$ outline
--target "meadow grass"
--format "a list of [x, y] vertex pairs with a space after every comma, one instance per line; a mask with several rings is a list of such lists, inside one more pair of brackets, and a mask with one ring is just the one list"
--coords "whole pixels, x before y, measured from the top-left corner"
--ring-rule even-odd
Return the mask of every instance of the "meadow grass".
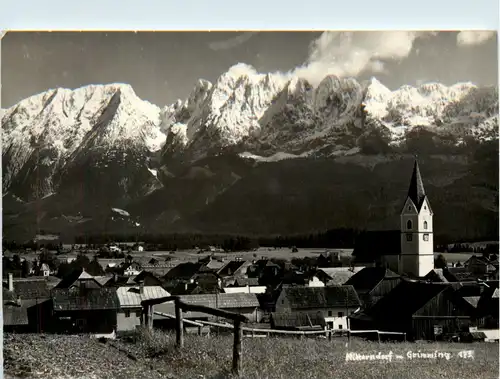
[[[244, 338], [242, 345], [242, 368], [241, 377], [250, 379], [281, 378], [299, 379], [312, 378], [363, 378], [404, 379], [408, 378], [429, 379], [441, 378], [466, 379], [482, 379], [499, 378], [499, 349], [497, 343], [458, 344], [454, 343], [382, 343], [353, 339], [347, 348], [345, 339], [335, 339], [331, 341], [315, 338], [272, 338]], [[185, 346], [178, 351], [175, 347], [175, 335], [158, 331], [145, 331], [139, 336], [135, 347], [152, 359], [151, 363], [155, 370], [177, 378], [203, 378], [218, 379], [231, 377], [230, 371], [232, 359], [232, 335], [202, 337], [194, 335], [185, 335]], [[353, 352], [366, 354], [381, 353], [386, 354], [391, 352], [405, 356], [405, 360], [389, 362], [382, 361], [346, 362], [346, 353]], [[453, 354], [450, 359], [406, 359], [407, 351], [419, 352], [449, 352]], [[456, 353], [461, 350], [474, 350], [474, 359], [459, 358]]]

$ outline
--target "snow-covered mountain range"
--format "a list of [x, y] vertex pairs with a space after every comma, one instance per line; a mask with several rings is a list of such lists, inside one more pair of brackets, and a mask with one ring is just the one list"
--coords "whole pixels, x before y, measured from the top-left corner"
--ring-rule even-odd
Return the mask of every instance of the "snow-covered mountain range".
[[1, 109], [2, 132], [3, 190], [25, 199], [47, 196], [60, 190], [71, 177], [73, 181], [91, 168], [106, 176], [106, 170], [112, 171], [124, 196], [142, 196], [161, 186], [157, 171], [177, 158], [192, 162], [198, 159], [230, 152], [259, 161], [322, 155], [336, 156], [359, 152], [359, 139], [375, 131], [390, 145], [398, 146], [405, 143], [408, 133], [417, 128], [424, 128], [439, 136], [450, 138], [458, 145], [467, 137], [480, 141], [498, 138], [498, 88], [479, 88], [469, 82], [450, 86], [434, 83], [413, 87], [406, 85], [392, 92], [376, 79], [361, 83], [351, 78], [326, 77], [316, 88], [303, 79], [278, 73], [259, 74], [250, 66], [238, 64], [219, 77], [215, 84], [200, 79], [188, 98], [162, 108], [140, 99], [128, 84], [91, 85], [74, 90], [54, 89], [32, 96], [7, 109]]

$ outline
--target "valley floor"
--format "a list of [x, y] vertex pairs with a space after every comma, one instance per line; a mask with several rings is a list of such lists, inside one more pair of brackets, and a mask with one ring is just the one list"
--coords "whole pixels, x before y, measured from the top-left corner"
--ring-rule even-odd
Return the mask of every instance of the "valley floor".
[[[353, 339], [348, 349], [344, 340], [272, 338], [249, 338], [242, 341], [242, 377], [251, 379], [272, 378], [302, 379], [307, 378], [395, 378], [402, 379], [419, 378], [488, 379], [499, 378], [499, 347], [497, 343], [456, 344], [446, 343], [388, 343], [380, 344]], [[154, 331], [144, 332], [133, 342], [117, 340], [104, 343], [86, 337], [4, 334], [4, 378], [150, 378], [207, 378], [214, 379], [231, 378], [232, 336], [221, 336], [203, 337], [186, 335], [184, 348], [177, 352], [174, 345], [175, 335]], [[346, 361], [346, 353], [376, 354], [392, 352], [406, 357], [399, 362], [371, 361]], [[451, 359], [407, 359], [408, 351], [435, 352], [452, 353]], [[462, 350], [473, 350], [474, 358], [460, 358], [457, 353]]]

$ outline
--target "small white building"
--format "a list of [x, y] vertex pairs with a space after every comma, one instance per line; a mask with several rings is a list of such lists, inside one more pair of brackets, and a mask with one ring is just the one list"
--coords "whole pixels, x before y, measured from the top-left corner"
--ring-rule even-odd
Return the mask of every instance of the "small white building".
[[141, 303], [143, 301], [170, 296], [170, 294], [160, 286], [132, 286], [119, 287], [117, 290], [117, 294], [120, 308], [117, 314], [117, 333], [134, 331], [141, 323], [142, 308]]
[[345, 329], [349, 328], [348, 321], [348, 316], [358, 310], [361, 305], [359, 298], [353, 286], [332, 285], [323, 287], [291, 286], [284, 286], [281, 293], [276, 302], [276, 312], [284, 313], [305, 312], [321, 312], [325, 320], [328, 329]]

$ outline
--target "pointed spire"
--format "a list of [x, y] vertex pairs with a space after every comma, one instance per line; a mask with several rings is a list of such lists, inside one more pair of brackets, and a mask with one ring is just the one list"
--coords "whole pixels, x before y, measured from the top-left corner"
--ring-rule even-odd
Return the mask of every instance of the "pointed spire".
[[415, 155], [415, 161], [412, 175], [409, 188], [408, 195], [418, 209], [420, 208], [426, 195], [421, 176], [419, 167], [418, 162]]

